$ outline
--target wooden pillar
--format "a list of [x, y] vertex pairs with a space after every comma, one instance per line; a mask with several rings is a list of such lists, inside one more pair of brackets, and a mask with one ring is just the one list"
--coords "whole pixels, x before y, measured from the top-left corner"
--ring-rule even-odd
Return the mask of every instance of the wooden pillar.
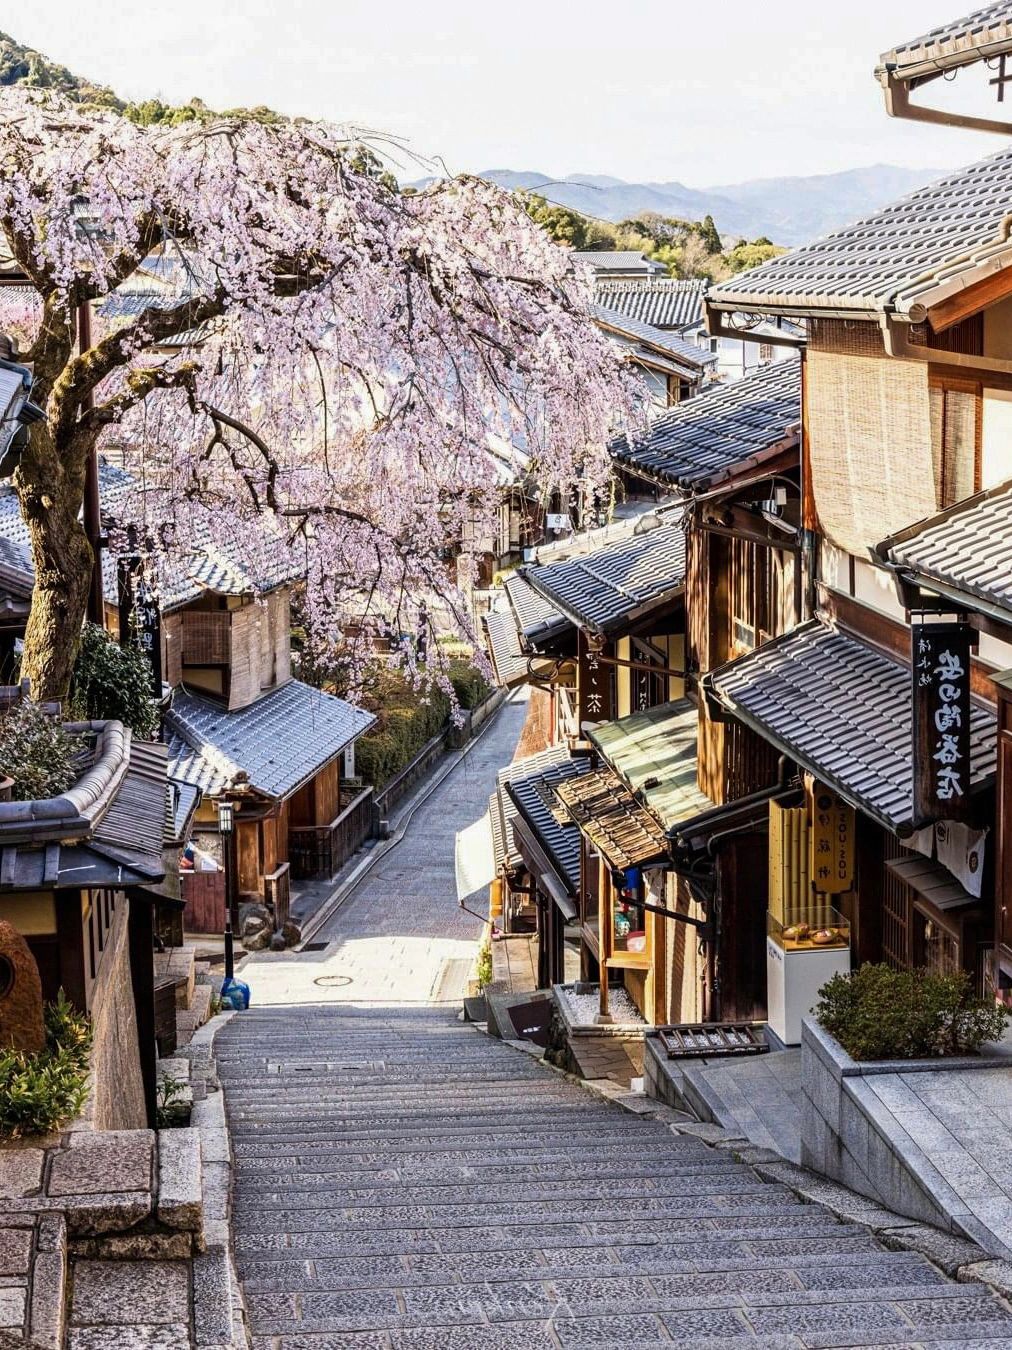
[[[995, 901], [994, 930], [994, 978], [998, 991], [1004, 982], [1012, 987], [1012, 671], [1006, 671], [995, 678], [998, 719], [995, 840], [996, 850], [994, 883]], [[1004, 1002], [1012, 1002], [1012, 992], [1007, 987], [1000, 996]]]
[[153, 944], [152, 901], [134, 889], [127, 892], [129, 906], [128, 921], [128, 935], [131, 976], [144, 1096], [149, 1129], [156, 1128], [157, 1114], [157, 1051], [155, 1035]]
[[612, 887], [610, 873], [606, 867], [603, 858], [597, 857], [598, 875], [598, 893], [599, 897], [598, 914], [599, 929], [598, 936], [600, 958], [599, 963], [599, 1010], [595, 1020], [599, 1024], [611, 1024], [614, 1020], [610, 1011], [608, 979], [608, 957], [611, 951], [612, 905]]

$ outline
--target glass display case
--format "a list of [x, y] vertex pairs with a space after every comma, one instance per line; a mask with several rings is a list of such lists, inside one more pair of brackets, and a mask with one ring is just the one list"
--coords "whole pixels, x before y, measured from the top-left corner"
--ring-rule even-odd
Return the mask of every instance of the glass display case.
[[786, 952], [823, 951], [850, 947], [850, 924], [845, 916], [828, 904], [820, 904], [790, 915], [787, 921], [782, 922], [771, 913], [767, 912], [767, 936]]

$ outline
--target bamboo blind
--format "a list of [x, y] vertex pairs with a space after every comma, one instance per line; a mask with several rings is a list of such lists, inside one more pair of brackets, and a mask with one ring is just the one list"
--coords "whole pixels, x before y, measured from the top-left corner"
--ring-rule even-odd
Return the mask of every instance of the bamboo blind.
[[809, 356], [809, 437], [813, 489], [820, 521], [830, 540], [848, 552], [860, 556], [895, 531], [936, 511], [936, 502], [931, 420], [926, 367], [916, 363], [812, 351]]
[[187, 665], [223, 665], [229, 662], [230, 635], [229, 614], [222, 612], [205, 612], [187, 611], [182, 617], [182, 662]]

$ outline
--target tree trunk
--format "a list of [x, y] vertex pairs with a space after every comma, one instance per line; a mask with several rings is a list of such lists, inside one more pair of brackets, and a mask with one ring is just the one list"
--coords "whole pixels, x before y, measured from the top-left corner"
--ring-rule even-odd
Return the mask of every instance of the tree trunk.
[[15, 477], [22, 513], [28, 525], [35, 570], [35, 582], [25, 640], [21, 676], [30, 679], [32, 696], [37, 700], [67, 698], [86, 610], [94, 557], [80, 518], [84, 487], [84, 459], [79, 446], [56, 447], [48, 424], [40, 423], [32, 427], [30, 443]]

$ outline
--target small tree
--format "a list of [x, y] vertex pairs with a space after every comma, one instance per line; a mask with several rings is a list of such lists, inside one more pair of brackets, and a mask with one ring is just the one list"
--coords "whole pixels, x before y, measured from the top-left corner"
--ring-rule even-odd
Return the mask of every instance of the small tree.
[[76, 714], [87, 720], [116, 719], [129, 726], [135, 735], [143, 739], [153, 739], [157, 736], [159, 717], [152, 695], [151, 667], [138, 647], [118, 645], [99, 625], [85, 624], [72, 680], [71, 701]]
[[59, 721], [47, 714], [35, 703], [23, 701], [0, 717], [0, 775], [13, 779], [12, 794], [15, 800], [40, 800], [61, 794], [72, 786], [80, 772], [74, 762], [74, 757], [82, 748], [82, 743], [64, 730]]

